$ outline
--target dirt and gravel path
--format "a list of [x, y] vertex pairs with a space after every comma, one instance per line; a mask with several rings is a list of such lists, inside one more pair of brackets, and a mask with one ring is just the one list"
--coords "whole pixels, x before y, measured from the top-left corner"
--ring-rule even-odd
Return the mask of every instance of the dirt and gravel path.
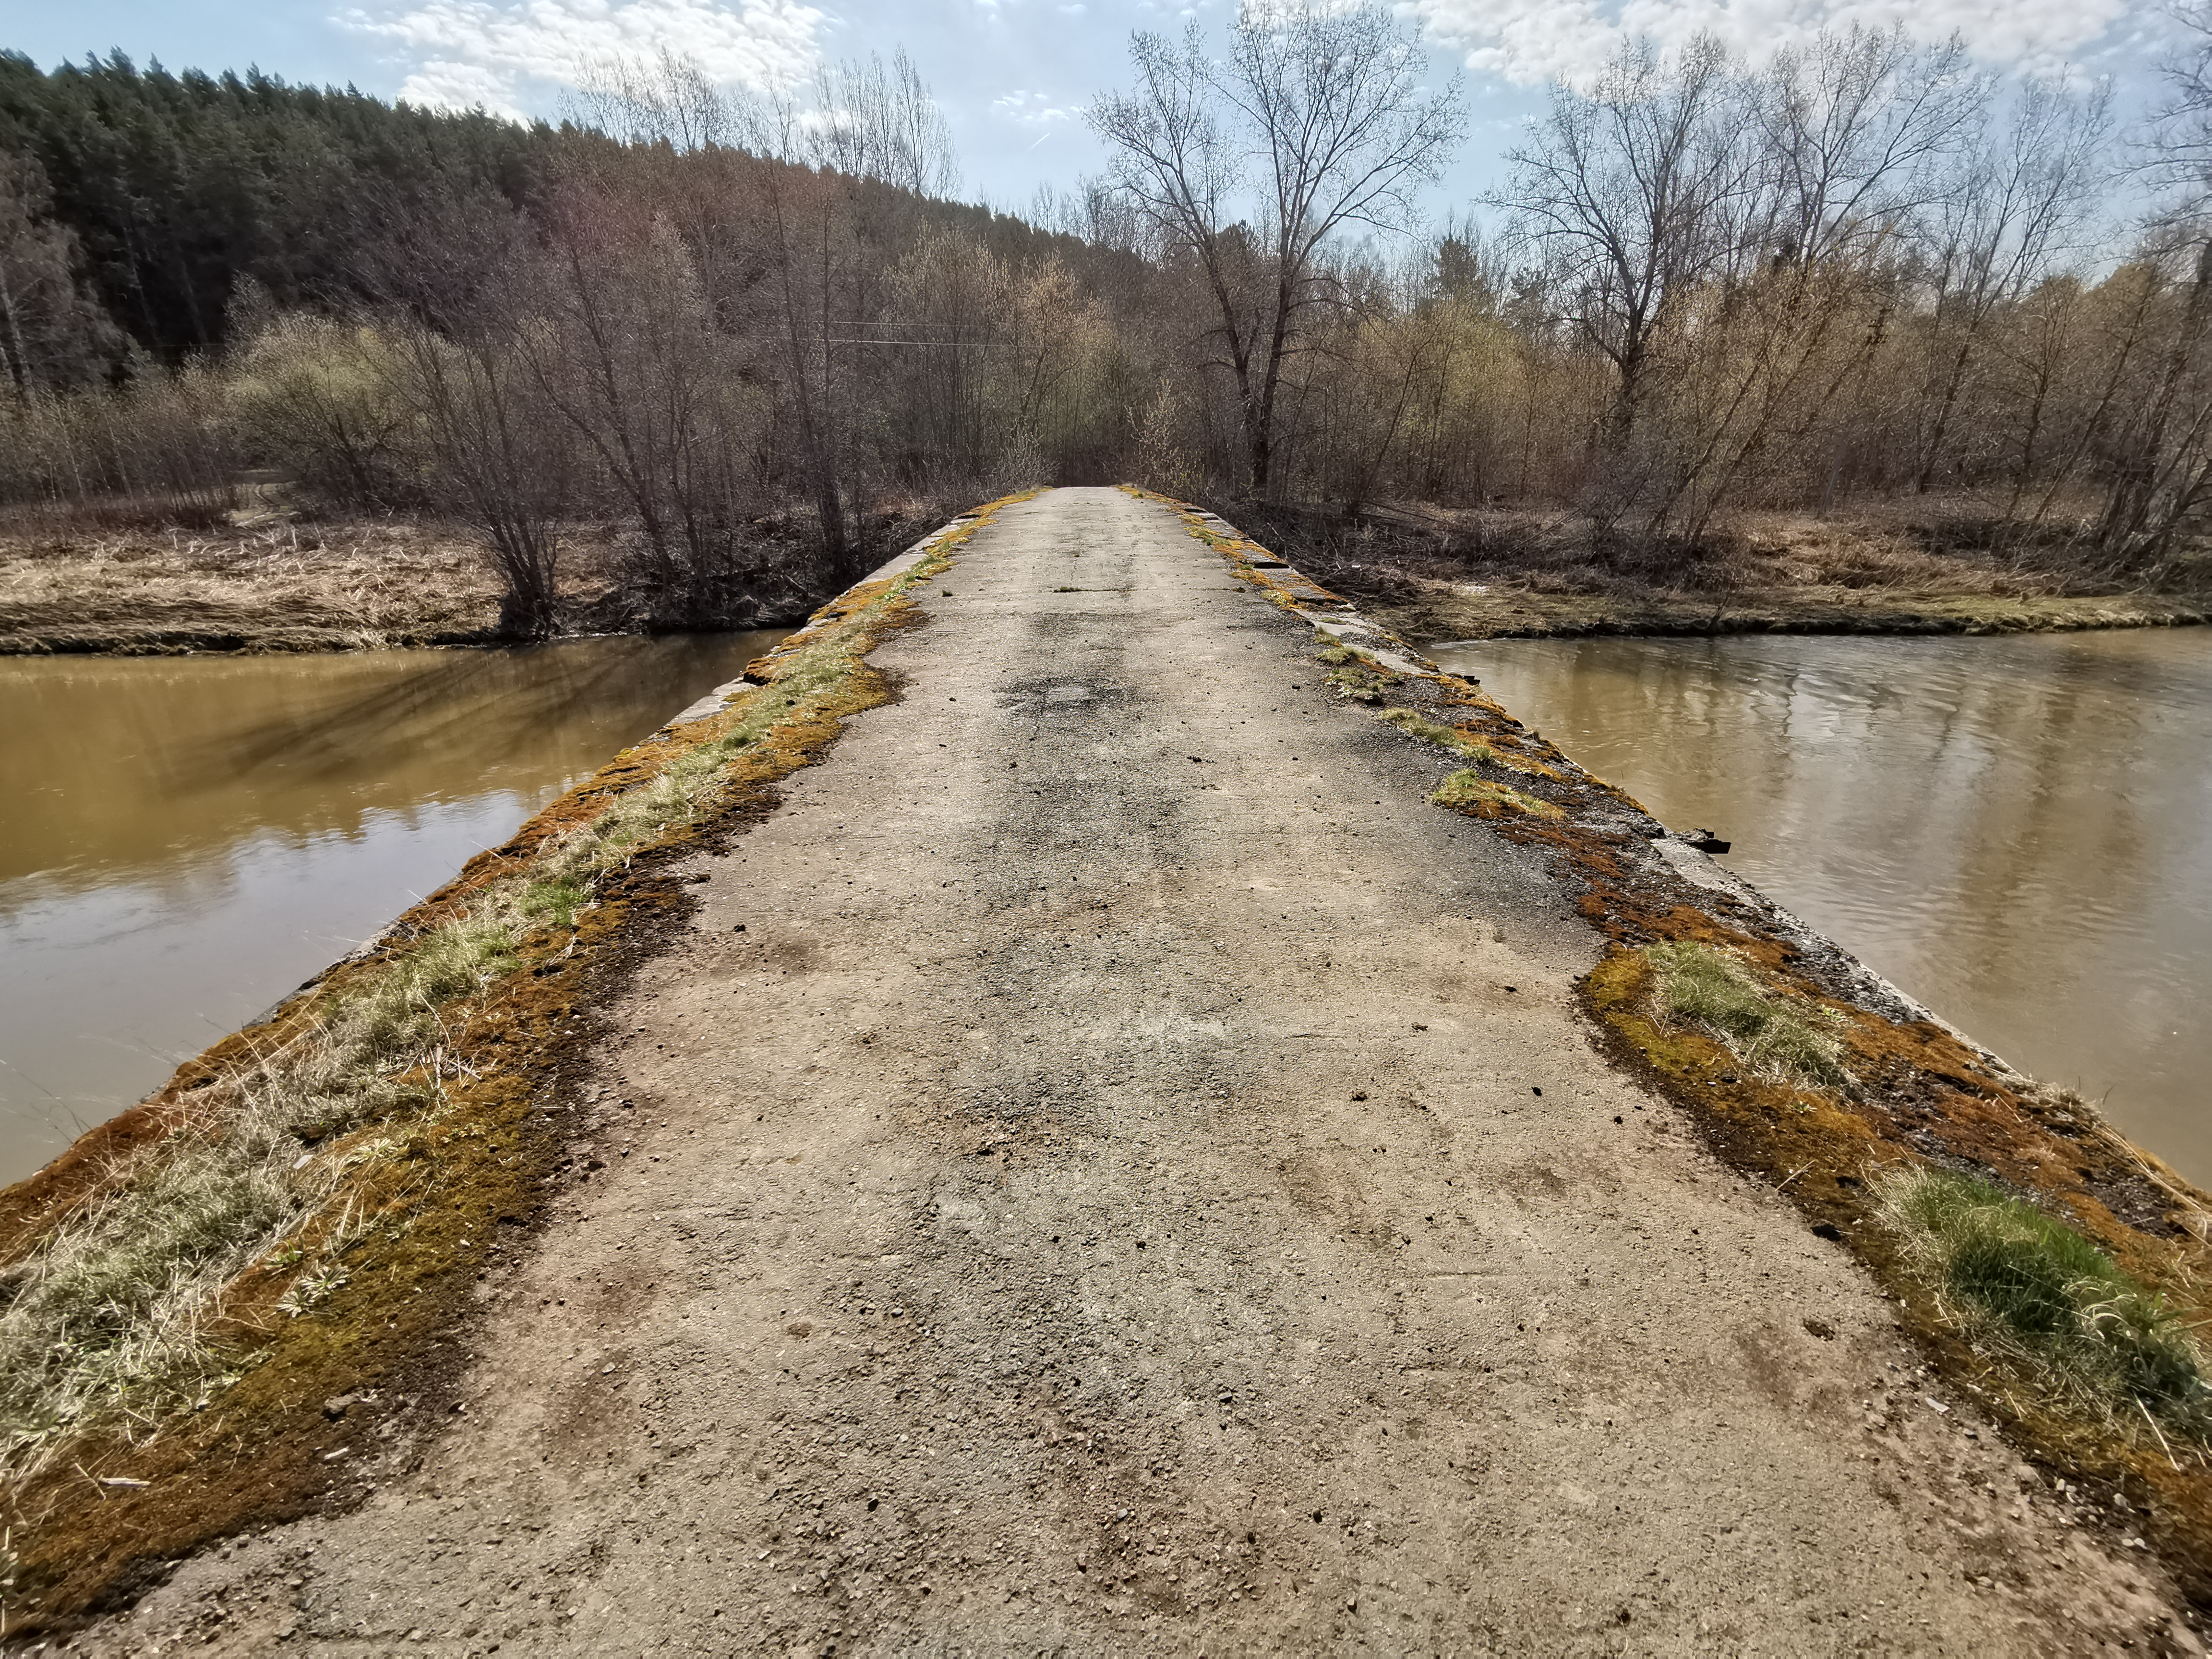
[[1534, 854], [1426, 801], [1435, 757], [1326, 690], [1307, 628], [1238, 584], [1169, 510], [1115, 491], [1063, 489], [1001, 512], [926, 600], [933, 620], [878, 652], [904, 696], [864, 717], [726, 857], [698, 857], [702, 909], [617, 1009], [603, 1061], [605, 1159], [491, 1291], [460, 1413], [356, 1512], [278, 1528], [191, 1563], [83, 1647], [540, 1653], [1371, 1650], [1388, 1652], [2139, 1652], [2191, 1648], [2146, 1570], [2067, 1525], [1966, 1404], [1933, 1391], [1866, 1278], [1782, 1201], [1714, 1164], [1674, 1110], [1601, 1059], [1572, 995], [1597, 946]]

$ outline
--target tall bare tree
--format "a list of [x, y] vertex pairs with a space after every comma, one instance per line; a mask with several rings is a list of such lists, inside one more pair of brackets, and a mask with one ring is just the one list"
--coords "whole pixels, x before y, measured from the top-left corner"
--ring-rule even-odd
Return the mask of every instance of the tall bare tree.
[[2163, 292], [2153, 311], [2160, 324], [2155, 366], [2115, 408], [2114, 427], [2100, 435], [2110, 491], [2095, 538], [2108, 562], [2135, 574], [2154, 566], [2171, 552], [2184, 528], [2212, 509], [2212, 6], [2202, 0], [2185, 0], [2172, 14], [2185, 33], [2183, 48], [2163, 65], [2170, 97], [2153, 122], [2140, 167], [2164, 192], [2137, 262]]
[[922, 196], [945, 197], [957, 188], [958, 171], [949, 126], [911, 59], [901, 48], [887, 67], [880, 56], [817, 67], [814, 85], [815, 109], [805, 127], [807, 149], [816, 165], [853, 177], [872, 179]]
[[2110, 128], [2110, 92], [2100, 87], [2077, 97], [2053, 82], [2025, 82], [2000, 134], [1967, 148], [1929, 214], [1920, 238], [1929, 289], [1927, 319], [1930, 350], [1923, 385], [1915, 488], [1925, 494], [1947, 457], [1960, 402], [1984, 348], [1991, 322], [2050, 276], [2057, 259], [2075, 251], [2106, 180], [2105, 144]]
[[[1177, 44], [1144, 31], [1131, 37], [1136, 88], [1099, 97], [1086, 115], [1113, 150], [1110, 175], [1173, 248], [1194, 257], [1218, 317], [1210, 331], [1236, 383], [1250, 486], [1262, 495], [1273, 487], [1277, 398], [1287, 362], [1306, 346], [1305, 313], [1328, 299], [1316, 263], [1327, 240], [1349, 227], [1402, 231], [1417, 222], [1416, 193], [1439, 175], [1465, 128], [1457, 80], [1432, 93], [1421, 86], [1425, 60], [1416, 42], [1380, 4], [1342, 7], [1310, 0], [1264, 5], [1249, 1], [1240, 9], [1226, 62], [1211, 58], [1195, 22]], [[1232, 218], [1238, 204], [1257, 210]]]
[[1626, 42], [1589, 91], [1555, 83], [1549, 108], [1522, 146], [1509, 153], [1511, 183], [1492, 199], [1516, 214], [1548, 263], [1584, 339], [1612, 364], [1619, 382], [1611, 426], [1616, 443], [1631, 435], [1666, 331], [1688, 294], [1723, 270], [1739, 246], [1734, 216], [1750, 194], [1755, 153], [1743, 141], [1747, 99], [1735, 64], [1717, 40], [1701, 35], [1670, 61], [1648, 39]]

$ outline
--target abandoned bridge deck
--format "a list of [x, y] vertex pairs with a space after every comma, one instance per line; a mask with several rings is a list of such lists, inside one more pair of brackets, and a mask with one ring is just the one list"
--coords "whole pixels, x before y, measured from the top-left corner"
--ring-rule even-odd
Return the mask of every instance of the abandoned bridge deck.
[[1542, 848], [1429, 802], [1446, 763], [1329, 685], [1310, 619], [1270, 600], [1166, 506], [1114, 489], [1060, 489], [1000, 510], [923, 597], [929, 617], [874, 653], [899, 684], [721, 856], [698, 856], [699, 910], [612, 1010], [591, 1093], [609, 1116], [607, 1170], [566, 1195], [474, 1331], [466, 1412], [355, 1513], [300, 1522], [232, 1558], [195, 1561], [90, 1644], [131, 1649], [227, 1595], [221, 1646], [484, 1652], [1190, 1650], [1724, 1652], [2086, 1650], [2152, 1608], [2138, 1578], [2020, 1500], [2014, 1459], [1953, 1413], [1868, 1414], [1918, 1364], [1869, 1279], [1772, 1191], [1715, 1163], [1678, 1111], [1607, 1060], [1575, 994], [1601, 949]]

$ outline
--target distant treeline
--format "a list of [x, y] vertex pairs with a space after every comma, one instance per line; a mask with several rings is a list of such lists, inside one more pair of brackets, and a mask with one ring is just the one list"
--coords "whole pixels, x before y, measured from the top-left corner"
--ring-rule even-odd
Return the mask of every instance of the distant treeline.
[[354, 295], [357, 253], [392, 216], [431, 202], [484, 199], [512, 209], [526, 200], [549, 166], [559, 137], [549, 126], [390, 105], [355, 91], [294, 87], [269, 76], [140, 70], [121, 55], [43, 72], [21, 54], [0, 53], [0, 147], [13, 165], [0, 189], [17, 235], [24, 216], [63, 229], [74, 243], [74, 270], [112, 333], [80, 332], [72, 361], [58, 342], [15, 373], [62, 379], [100, 363], [124, 342], [167, 364], [223, 343], [228, 308], [240, 277], [252, 276], [282, 305], [329, 307]]
[[1182, 494], [1245, 492], [1345, 513], [1388, 499], [1571, 508], [1593, 533], [1698, 557], [1746, 508], [1827, 510], [1868, 497], [1942, 497], [1950, 521], [1997, 549], [2151, 580], [2193, 552], [2212, 480], [2212, 269], [2203, 52], [2181, 64], [2152, 156], [2161, 210], [2131, 227], [2103, 216], [2123, 161], [2100, 92], [1984, 75], [1958, 50], [1855, 30], [1751, 68], [1707, 41], [1668, 56], [1637, 44], [1587, 88], [1562, 87], [1512, 154], [1486, 237], [1462, 221], [1424, 232], [1413, 210], [1463, 136], [1459, 88], [1427, 88], [1419, 46], [1387, 10], [1316, 5], [1248, 10], [1226, 40], [1133, 38], [1132, 85], [1090, 112], [1114, 159], [1109, 174], [1012, 217], [958, 204], [945, 125], [905, 59], [833, 67], [784, 100], [736, 98], [680, 58], [604, 68], [562, 127], [419, 110], [270, 80], [142, 71], [118, 58], [48, 73], [0, 57], [0, 351], [11, 391], [0, 496], [77, 513], [229, 511], [246, 477], [276, 477], [301, 508], [437, 513], [471, 523], [508, 578], [516, 629], [552, 626], [552, 573], [573, 525], [613, 526], [667, 621], [715, 616], [732, 584], [757, 580], [760, 520], [805, 515], [817, 586], [852, 574], [884, 507], [1034, 483], [1139, 479]]

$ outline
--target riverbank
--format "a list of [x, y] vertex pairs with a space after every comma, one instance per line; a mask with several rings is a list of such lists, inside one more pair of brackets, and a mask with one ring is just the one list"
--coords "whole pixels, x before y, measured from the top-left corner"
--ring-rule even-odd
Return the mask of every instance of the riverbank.
[[[1594, 540], [1583, 521], [1559, 512], [1381, 507], [1341, 525], [1287, 507], [1246, 502], [1231, 510], [1310, 574], [1408, 640], [1442, 642], [1510, 637], [1764, 633], [1983, 634], [2195, 625], [2212, 622], [2212, 562], [2196, 553], [2149, 588], [2090, 577], [2050, 555], [1997, 556], [1964, 544], [1972, 538], [1877, 512], [1827, 520], [1797, 515], [1753, 516], [1710, 554], [1690, 560]], [[499, 586], [479, 549], [453, 527], [400, 520], [309, 523], [268, 513], [208, 527], [46, 528], [0, 522], [0, 654], [314, 652], [499, 643]], [[568, 532], [561, 585], [564, 635], [655, 631], [659, 626], [618, 544], [601, 529], [579, 525]], [[807, 563], [803, 526], [763, 522], [755, 576], [738, 584], [714, 628], [734, 630], [795, 624], [824, 596], [793, 574]], [[945, 521], [943, 513], [915, 506], [884, 518], [877, 539], [897, 546]]]
[[[501, 644], [500, 583], [478, 544], [457, 528], [427, 520], [310, 521], [265, 512], [202, 526], [141, 525], [104, 529], [18, 520], [0, 523], [0, 654], [158, 655], [207, 653], [289, 653]], [[562, 636], [665, 631], [629, 550], [601, 527], [580, 524], [564, 532], [560, 586]], [[735, 578], [713, 614], [688, 618], [685, 628], [738, 631], [795, 624], [827, 596], [808, 574], [812, 556], [803, 526], [764, 521], [747, 554], [751, 573]], [[884, 517], [875, 535], [895, 548], [945, 522], [945, 514], [918, 510]]]
[[[485, 643], [496, 634], [500, 588], [478, 551], [461, 538], [416, 526], [368, 523], [325, 527], [301, 537], [296, 525], [280, 523], [264, 527], [123, 529], [101, 533], [22, 532], [0, 536], [0, 654], [88, 653], [155, 655], [200, 652], [309, 652]], [[601, 550], [582, 549], [569, 562], [562, 596], [586, 614], [603, 602], [613, 582]]]
[[[51, 1626], [230, 1533], [84, 1645], [107, 1652], [218, 1634], [236, 1652], [283, 1642], [901, 1648], [1045, 1641], [1074, 1650], [1381, 1644], [1605, 1646], [1803, 1650], [1851, 1635], [1924, 1650], [2186, 1648], [2175, 1586], [2202, 1565], [2201, 1454], [2184, 1437], [2161, 1476], [2157, 1424], [2080, 1434], [2023, 1373], [1968, 1345], [1877, 1206], [1900, 1167], [1966, 1161], [2039, 1187], [2138, 1273], [2186, 1292], [2198, 1200], [2071, 1109], [2027, 1088], [1719, 872], [1466, 683], [1439, 673], [1224, 526], [1099, 490], [1011, 505], [914, 575], [849, 596], [783, 659], [846, 639], [835, 676], [773, 672], [624, 763], [464, 878], [459, 899], [523, 877], [556, 834], [652, 795], [674, 760], [781, 765], [603, 866], [608, 886], [520, 939], [504, 977], [447, 1018], [438, 1115], [318, 1141], [319, 1170], [371, 1145], [420, 1140], [394, 1192], [348, 1206], [254, 1283], [297, 1315], [238, 1327], [238, 1374], [161, 1431], [81, 1441], [15, 1508], [16, 1596]], [[1769, 1027], [1802, 1011], [1849, 1077], [1784, 1072], [1658, 1008], [1659, 945], [1731, 951]], [[189, 1111], [251, 1048], [181, 1075], [173, 1106]]]
[[503, 842], [541, 806], [780, 642], [782, 629], [745, 633], [595, 636], [527, 647], [138, 656], [0, 657], [0, 775], [16, 784], [0, 810], [0, 1186], [33, 1174], [83, 1131], [143, 1099], [214, 1034], [242, 1024], [452, 876], [476, 852]]
[[1501, 584], [1474, 594], [1449, 585], [1407, 581], [1361, 597], [1363, 606], [1382, 623], [1410, 639], [1438, 643], [1522, 637], [1773, 634], [1969, 635], [2202, 625], [2212, 621], [2212, 599], [2171, 595], [2051, 596], [2024, 598], [1928, 591], [1800, 588], [1738, 591], [1719, 595], [1665, 593], [1601, 595], [1546, 593]]
[[2005, 541], [2000, 531], [1975, 516], [1979, 503], [1936, 498], [1871, 507], [1825, 519], [1804, 514], [1747, 514], [1698, 552], [1598, 534], [1583, 517], [1554, 510], [1378, 507], [1344, 521], [1276, 505], [1239, 503], [1221, 508], [1393, 631], [1421, 642], [1614, 635], [1719, 635], [1737, 634], [1972, 635], [2197, 625], [2212, 621], [2212, 556], [2194, 548], [2148, 580], [2124, 580], [2095, 570], [2057, 535]]

